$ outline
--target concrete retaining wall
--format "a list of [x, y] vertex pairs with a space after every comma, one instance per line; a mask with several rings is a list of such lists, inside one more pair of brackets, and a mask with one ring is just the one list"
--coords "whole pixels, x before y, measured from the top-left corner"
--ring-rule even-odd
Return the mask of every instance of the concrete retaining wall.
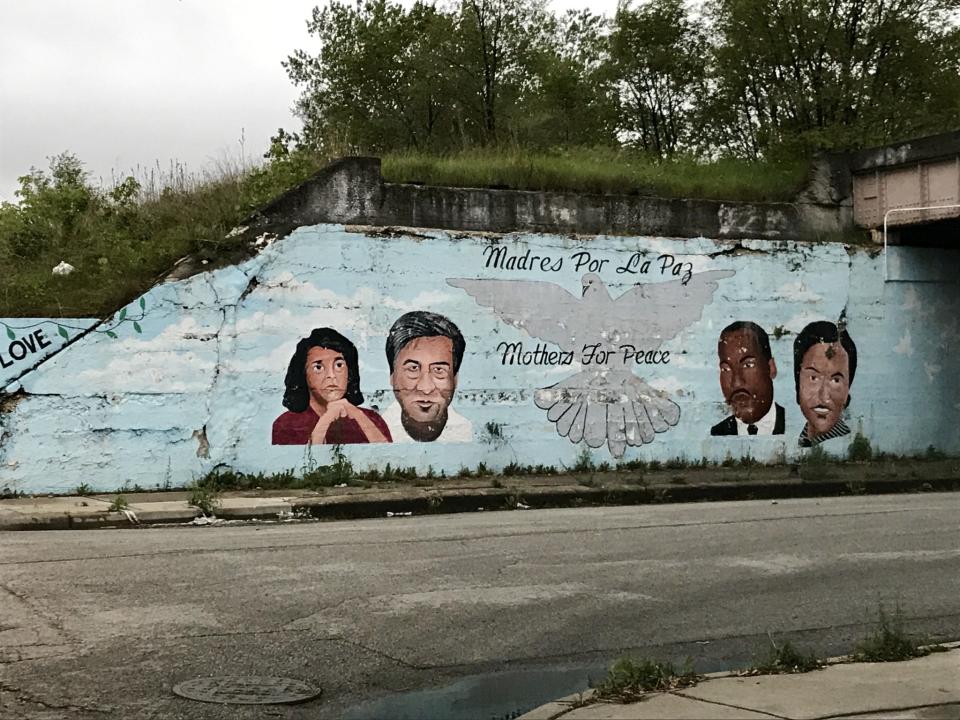
[[[809, 451], [797, 444], [807, 420], [796, 399], [794, 345], [798, 335], [815, 320], [839, 324], [856, 344], [857, 363], [841, 425], [850, 431], [823, 441], [822, 448], [840, 455], [860, 432], [876, 450], [913, 454], [929, 447], [960, 452], [960, 375], [954, 353], [960, 333], [960, 289], [953, 283], [929, 282], [927, 249], [896, 248], [898, 276], [886, 281], [883, 257], [878, 250], [759, 237], [679, 239], [640, 233], [634, 235], [496, 234], [304, 223], [302, 219], [339, 195], [285, 207], [290, 233], [273, 241], [252, 223], [244, 232], [261, 234], [261, 249], [246, 262], [162, 283], [103, 325], [25, 374], [23, 365], [5, 369], [0, 384], [9, 384], [0, 403], [0, 489], [29, 492], [64, 491], [83, 483], [104, 491], [129, 483], [147, 487], [182, 484], [216, 467], [267, 473], [329, 462], [331, 444], [277, 444], [276, 439], [304, 440], [304, 417], [284, 408], [285, 380], [297, 343], [317, 328], [333, 328], [354, 343], [365, 417], [390, 431], [391, 443], [342, 445], [343, 452], [360, 468], [390, 465], [453, 473], [481, 462], [498, 469], [513, 463], [572, 467], [585, 453], [596, 463], [656, 459], [795, 458]], [[466, 344], [459, 368], [433, 368], [425, 355], [417, 369], [424, 414], [446, 406], [446, 421], [433, 441], [413, 441], [400, 400], [416, 401], [396, 366], [392, 373], [384, 346], [399, 317], [423, 310], [440, 316], [458, 329]], [[718, 339], [733, 321], [752, 321], [766, 331], [777, 371], [772, 379], [773, 404], [757, 435], [717, 435], [715, 428], [739, 427], [722, 392]], [[374, 437], [360, 420], [340, 440]], [[363, 185], [343, 190], [362, 206]], [[755, 360], [772, 376], [768, 359]], [[479, 210], [477, 224], [491, 217]]]

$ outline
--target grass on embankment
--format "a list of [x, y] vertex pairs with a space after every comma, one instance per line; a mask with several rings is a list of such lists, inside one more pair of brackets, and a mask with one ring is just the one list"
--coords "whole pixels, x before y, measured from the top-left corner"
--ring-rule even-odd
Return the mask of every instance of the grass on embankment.
[[[83, 317], [108, 315], [149, 288], [181, 258], [192, 253], [212, 262], [232, 259], [236, 242], [225, 236], [251, 212], [321, 169], [329, 159], [301, 151], [278, 153], [259, 168], [221, 167], [201, 175], [188, 175], [176, 164], [169, 171], [151, 170], [107, 188], [91, 184], [78, 159], [68, 153], [53, 159], [49, 170], [29, 172], [22, 178], [18, 204], [0, 203], [0, 317]], [[403, 153], [387, 154], [382, 161], [386, 181], [461, 186], [767, 201], [793, 198], [806, 179], [808, 168], [806, 161], [776, 164], [727, 160], [705, 163], [688, 158], [659, 162], [624, 151], [599, 148], [535, 154], [512, 150], [480, 149], [444, 156]], [[64, 260], [77, 269], [68, 276], [54, 276], [50, 270]]]
[[383, 177], [390, 182], [414, 182], [429, 185], [468, 187], [496, 187], [522, 190], [561, 191], [600, 194], [628, 194], [670, 197], [769, 202], [792, 200], [808, 178], [809, 164], [806, 160], [778, 163], [723, 159], [707, 162], [685, 157], [659, 162], [625, 151], [606, 148], [581, 149], [535, 154], [504, 150], [474, 150], [443, 156], [408, 152], [388, 154], [383, 159]]
[[[252, 169], [222, 166], [201, 175], [187, 175], [176, 165], [168, 171], [152, 170], [105, 188], [89, 182], [78, 159], [68, 154], [53, 158], [49, 171], [34, 171], [22, 178], [18, 204], [0, 203], [0, 317], [84, 317], [109, 315], [147, 290], [180, 259], [192, 253], [212, 262], [230, 259], [239, 248], [227, 234], [256, 208], [301, 182], [326, 164], [327, 159], [311, 155], [289, 155]], [[76, 268], [70, 275], [56, 276], [50, 271], [63, 260]]]

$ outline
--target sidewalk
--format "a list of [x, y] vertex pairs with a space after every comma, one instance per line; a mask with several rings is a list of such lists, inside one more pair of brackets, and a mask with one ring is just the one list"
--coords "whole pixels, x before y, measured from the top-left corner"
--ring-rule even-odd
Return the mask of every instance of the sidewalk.
[[[228, 491], [219, 495], [218, 520], [337, 519], [490, 510], [759, 499], [960, 490], [960, 459], [940, 460], [908, 460], [808, 465], [705, 467], [680, 467], [608, 472], [572, 472], [561, 475], [537, 475], [434, 478], [304, 490], [260, 490]], [[201, 512], [188, 505], [189, 491], [125, 492], [126, 512], [109, 511], [117, 492], [84, 496], [34, 496], [0, 499], [0, 530], [81, 529], [192, 522]]]
[[628, 704], [589, 701], [589, 692], [550, 703], [521, 716], [520, 720], [708, 720], [768, 718], [799, 720], [838, 718], [905, 720], [957, 720], [960, 716], [960, 643], [950, 643], [948, 652], [935, 652], [925, 657], [890, 663], [837, 663], [820, 670], [801, 674], [739, 676], [729, 673], [712, 674], [695, 686], [666, 693], [652, 693], [642, 701]]

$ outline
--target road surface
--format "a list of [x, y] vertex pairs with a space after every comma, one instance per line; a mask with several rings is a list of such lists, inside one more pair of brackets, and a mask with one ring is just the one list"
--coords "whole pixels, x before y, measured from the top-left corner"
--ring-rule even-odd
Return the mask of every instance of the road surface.
[[[704, 672], [744, 664], [767, 651], [770, 635], [825, 654], [843, 653], [868, 632], [881, 602], [891, 614], [899, 602], [909, 629], [939, 640], [960, 639], [960, 493], [499, 512], [318, 523], [63, 532], [0, 533], [0, 717], [21, 719], [349, 717], [498, 717], [552, 698], [624, 653], [678, 661], [690, 655]], [[322, 699], [300, 706], [241, 707], [204, 704], [175, 697], [171, 685], [199, 676], [240, 674], [294, 677], [322, 686]]]

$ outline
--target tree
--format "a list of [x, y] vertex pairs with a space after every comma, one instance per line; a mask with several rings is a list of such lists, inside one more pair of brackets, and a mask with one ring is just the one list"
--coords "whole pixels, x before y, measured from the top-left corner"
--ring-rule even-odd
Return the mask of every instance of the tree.
[[516, 142], [522, 146], [541, 150], [559, 147], [582, 146], [618, 146], [618, 100], [608, 52], [608, 20], [587, 10], [569, 11], [559, 18], [551, 18], [549, 29], [551, 41], [539, 48], [531, 59], [533, 85], [522, 111], [516, 114], [512, 124]]
[[100, 205], [101, 201], [95, 189], [91, 187], [80, 160], [69, 152], [50, 158], [49, 172], [33, 168], [25, 175], [18, 178], [21, 187], [14, 194], [20, 199], [17, 205], [5, 203], [0, 214], [0, 235], [5, 237], [10, 250], [16, 257], [33, 258], [49, 247], [67, 247], [83, 233], [82, 221], [86, 213]]
[[383, 151], [400, 147], [427, 148], [449, 141], [449, 98], [452, 93], [452, 77], [436, 59], [449, 53], [443, 49], [453, 34], [452, 19], [432, 6], [418, 1], [409, 11], [389, 0], [372, 0], [356, 6], [335, 0], [322, 8], [315, 7], [307, 29], [320, 40], [320, 52], [315, 56], [299, 49], [283, 63], [293, 83], [304, 88], [295, 108], [304, 122], [304, 142], [327, 152]]
[[702, 28], [688, 16], [682, 0], [652, 0], [636, 10], [625, 3], [619, 6], [615, 16], [610, 41], [610, 54], [621, 95], [622, 111], [622, 126], [629, 140], [643, 150], [661, 157], [672, 155], [689, 143], [692, 134], [692, 109], [698, 98], [702, 97], [706, 43]]
[[951, 25], [951, 16], [960, 4], [955, 0], [757, 0], [711, 0], [708, 7], [716, 42], [712, 60], [711, 96], [703, 115], [712, 143], [754, 158], [784, 144], [796, 150], [813, 147], [836, 149], [883, 143], [911, 135], [943, 130], [960, 97], [960, 63], [956, 28]]
[[308, 28], [321, 44], [316, 56], [299, 49], [284, 63], [291, 80], [303, 89], [296, 108], [304, 123], [304, 142], [324, 151], [445, 150], [480, 145], [537, 142], [540, 137], [575, 142], [599, 133], [612, 138], [610, 110], [603, 106], [606, 84], [599, 82], [598, 63], [583, 51], [598, 55], [602, 41], [603, 19], [584, 12], [559, 20], [545, 9], [544, 0], [465, 0], [443, 7], [417, 2], [408, 11], [392, 0], [371, 0], [356, 6], [335, 0], [325, 7], [314, 9]]
[[552, 44], [553, 17], [544, 8], [544, 0], [462, 0], [456, 11], [457, 43], [455, 54], [446, 58], [451, 68], [457, 73], [465, 135], [473, 141], [483, 145], [495, 144], [506, 137], [513, 121], [522, 114], [536, 87], [534, 62], [538, 52]]

